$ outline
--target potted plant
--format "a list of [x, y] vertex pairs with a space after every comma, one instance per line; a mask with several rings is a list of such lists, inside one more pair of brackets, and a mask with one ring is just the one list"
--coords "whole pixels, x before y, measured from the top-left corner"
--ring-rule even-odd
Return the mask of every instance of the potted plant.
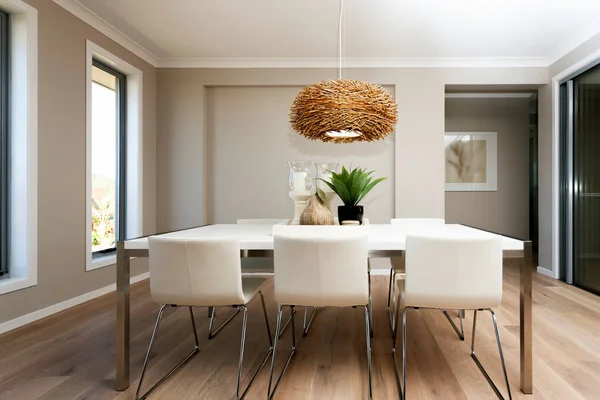
[[379, 183], [388, 178], [381, 178], [375, 179], [370, 175], [375, 172], [356, 167], [349, 172], [344, 166], [341, 173], [331, 172], [331, 181], [321, 180], [325, 183], [337, 194], [344, 204], [343, 206], [338, 206], [338, 218], [341, 225], [343, 221], [352, 220], [357, 220], [362, 224], [363, 215], [364, 211], [363, 206], [359, 204], [366, 195]]

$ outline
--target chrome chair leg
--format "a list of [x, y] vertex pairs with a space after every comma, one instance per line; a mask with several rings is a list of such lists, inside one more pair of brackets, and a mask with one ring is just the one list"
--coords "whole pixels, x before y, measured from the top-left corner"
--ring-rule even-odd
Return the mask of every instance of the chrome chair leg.
[[394, 336], [394, 306], [393, 308], [394, 303], [393, 286], [395, 286], [395, 276], [394, 269], [390, 268], [389, 286], [388, 297], [388, 318], [392, 335]]
[[243, 313], [243, 317], [241, 337], [240, 350], [238, 368], [237, 384], [236, 391], [236, 398], [239, 399], [240, 397], [240, 386], [242, 369], [244, 353], [246, 333], [247, 321], [247, 307], [242, 305]]
[[371, 280], [371, 272], [370, 259], [367, 259], [368, 263], [368, 299], [369, 311], [370, 332], [370, 338], [372, 339], [374, 336], [373, 322], [372, 307], [372, 301]]
[[240, 396], [240, 387], [241, 373], [243, 365], [243, 355], [245, 342], [246, 324], [246, 315], [247, 311], [244, 306], [244, 318], [242, 330], [242, 340], [240, 348], [240, 354], [238, 374], [238, 383], [236, 395], [236, 399], [243, 399], [246, 395], [259, 374], [262, 370], [273, 353], [273, 346], [272, 337], [269, 324], [263, 293], [259, 292], [261, 300], [268, 336], [270, 346], [268, 351], [261, 364], [254, 374], [250, 381]]
[[[475, 344], [476, 323], [478, 310], [474, 310], [474, 316], [472, 337], [471, 356], [486, 379], [494, 391], [498, 398], [504, 400], [504, 398], [498, 388], [493, 381], [477, 357], [474, 350]], [[506, 383], [509, 397], [510, 400], [512, 400], [512, 395], [510, 389], [506, 368], [499, 333], [499, 331], [495, 314], [491, 309], [487, 309], [491, 313], [493, 321], [498, 348], [501, 362]]]
[[[397, 334], [395, 334], [394, 337], [392, 352], [394, 362], [396, 381], [401, 400], [405, 400], [406, 396], [406, 321], [407, 311], [409, 307], [404, 307], [402, 311], [402, 331], [401, 335], [402, 345], [402, 379], [400, 380], [398, 369], [396, 354], [396, 348]], [[397, 333], [400, 307], [398, 307], [396, 311], [395, 323], [395, 332]], [[398, 303], [399, 306], [399, 300]]]
[[287, 360], [274, 386], [272, 391], [271, 391], [275, 360], [276, 353], [276, 349], [279, 341], [282, 315], [282, 310], [284, 306], [279, 305], [277, 315], [277, 324], [274, 344], [272, 357], [271, 362], [271, 366], [269, 380], [268, 390], [267, 394], [269, 399], [273, 398], [283, 376], [287, 369], [296, 350], [295, 325], [295, 306], [291, 306], [292, 340], [292, 348]]
[[307, 311], [308, 307], [304, 307], [303, 331], [303, 337], [307, 337], [309, 329], [316, 314], [318, 309], [318, 307], [314, 307], [311, 315], [307, 323]]
[[195, 347], [198, 348], [199, 346], [199, 341], [196, 327], [194, 315], [193, 311], [193, 307], [189, 306], [188, 309], [189, 307], [190, 316], [193, 329], [195, 343]]
[[217, 329], [213, 331], [213, 326], [215, 318], [215, 312], [216, 308], [214, 307], [210, 307], [212, 310], [211, 316], [209, 324], [209, 328], [208, 339], [210, 340], [217, 336], [217, 334], [237, 316], [241, 309], [240, 307], [236, 307], [236, 310], [220, 325]]
[[370, 328], [369, 326], [370, 334], [369, 338], [370, 340], [370, 346], [372, 346], [373, 336], [373, 330], [372, 326], [373, 322], [373, 317], [372, 302], [369, 302], [367, 305], [367, 309], [369, 316], [369, 320]]
[[464, 310], [458, 310], [460, 327], [460, 331], [458, 328], [455, 324], [448, 312], [444, 309], [445, 310], [442, 310], [445, 316], [448, 320], [456, 333], [458, 335], [459, 339], [464, 341], [464, 337], [463, 318], [463, 314]]
[[390, 310], [392, 295], [391, 297], [392, 291], [392, 282], [394, 269], [392, 268], [390, 268], [389, 284], [388, 295], [387, 305], [388, 307], [388, 311]]
[[136, 399], [141, 400], [146, 399], [148, 395], [152, 393], [155, 389], [173, 374], [178, 368], [184, 364], [194, 355], [198, 352], [198, 339], [194, 317], [193, 312], [191, 307], [189, 307], [195, 342], [195, 346], [192, 352], [190, 353], [172, 369], [144, 394], [141, 396], [139, 395], [151, 353], [155, 342], [162, 317], [166, 308], [172, 305], [163, 305], [160, 309], [152, 335], [148, 350], [147, 351], [138, 386], [136, 393]]
[[294, 313], [296, 312], [294, 308], [293, 312], [291, 309], [290, 314], [287, 319], [279, 333], [280, 337], [283, 335], [292, 319], [292, 313]]
[[267, 396], [270, 400], [271, 396], [272, 379], [274, 370], [274, 366], [276, 355], [276, 351], [280, 336], [279, 332], [280, 330], [282, 314], [282, 310], [283, 306], [278, 305], [276, 320], [275, 340], [274, 342], [271, 363], [268, 387]]
[[367, 363], [368, 375], [369, 395], [369, 399], [372, 399], [372, 375], [371, 354], [371, 338], [370, 333], [371, 335], [370, 322], [370, 312], [368, 308], [369, 307], [365, 307], [366, 341], [366, 347]]
[[259, 293], [263, 310], [263, 313], [267, 330], [269, 342], [271, 348], [273, 347], [273, 343], [272, 334], [271, 334], [269, 321], [263, 294], [260, 290]]

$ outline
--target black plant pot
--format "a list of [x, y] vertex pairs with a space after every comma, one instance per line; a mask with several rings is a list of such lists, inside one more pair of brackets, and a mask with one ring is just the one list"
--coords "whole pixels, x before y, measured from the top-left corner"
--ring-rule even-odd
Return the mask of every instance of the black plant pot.
[[363, 206], [349, 206], [343, 205], [338, 207], [338, 217], [340, 225], [341, 225], [343, 221], [352, 220], [359, 221], [362, 226], [362, 224], [364, 211]]

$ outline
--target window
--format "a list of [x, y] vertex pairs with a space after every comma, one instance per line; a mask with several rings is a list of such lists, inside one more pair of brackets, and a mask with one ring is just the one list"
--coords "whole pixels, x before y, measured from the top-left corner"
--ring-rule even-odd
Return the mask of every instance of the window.
[[94, 257], [115, 251], [117, 241], [125, 237], [126, 171], [126, 76], [97, 60], [92, 61], [91, 114], [91, 176], [92, 253]]
[[0, 276], [6, 275], [9, 271], [8, 255], [9, 249], [9, 223], [8, 216], [10, 215], [9, 208], [9, 112], [8, 108], [9, 100], [9, 71], [10, 65], [9, 34], [10, 30], [9, 23], [9, 15], [0, 10]]
[[116, 243], [121, 240], [142, 235], [142, 194], [143, 172], [142, 154], [143, 124], [142, 105], [143, 72], [137, 68], [88, 40], [86, 46], [86, 221], [85, 229], [86, 241], [86, 259], [85, 270], [89, 271], [115, 264], [116, 260]]
[[0, 276], [0, 295], [36, 285], [38, 268], [37, 251], [37, 212], [38, 208], [37, 187], [37, 125], [37, 78], [38, 74], [37, 61], [37, 39], [38, 35], [37, 10], [21, 0], [0, 0], [0, 82]]

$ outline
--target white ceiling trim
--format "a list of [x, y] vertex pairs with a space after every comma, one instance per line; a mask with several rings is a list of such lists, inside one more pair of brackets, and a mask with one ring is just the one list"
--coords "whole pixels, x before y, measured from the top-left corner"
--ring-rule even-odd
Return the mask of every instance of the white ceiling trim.
[[[459, 68], [478, 67], [548, 67], [547, 58], [403, 58], [359, 59], [345, 58], [342, 65], [346, 68], [448, 68], [455, 67]], [[339, 61], [334, 58], [320, 58], [312, 59], [308, 58], [286, 59], [237, 58], [217, 59], [159, 59], [157, 67], [162, 68], [337, 68]]]
[[156, 68], [158, 64], [158, 59], [154, 54], [120, 31], [115, 27], [81, 4], [76, 0], [53, 0], [56, 4], [60, 6], [119, 44]]
[[547, 58], [547, 66], [551, 65], [569, 53], [574, 50], [585, 42], [600, 33], [600, 20], [593, 24], [583, 27], [577, 34], [570, 38], [566, 41], [558, 46], [555, 50], [550, 53]]
[[473, 92], [471, 93], [445, 93], [445, 98], [460, 98], [464, 99], [475, 98], [530, 98], [534, 93], [515, 92], [509, 93], [510, 92], [502, 93], [488, 93], [480, 92], [482, 93]]

